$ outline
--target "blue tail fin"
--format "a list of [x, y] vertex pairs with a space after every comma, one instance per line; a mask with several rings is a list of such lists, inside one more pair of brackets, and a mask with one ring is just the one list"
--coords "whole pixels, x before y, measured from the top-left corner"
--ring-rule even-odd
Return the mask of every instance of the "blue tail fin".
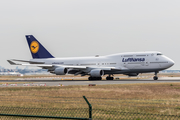
[[32, 35], [26, 35], [26, 38], [31, 52], [33, 59], [48, 58], [54, 58], [41, 44], [40, 42], [39, 44], [39, 40], [38, 42], [35, 37]]

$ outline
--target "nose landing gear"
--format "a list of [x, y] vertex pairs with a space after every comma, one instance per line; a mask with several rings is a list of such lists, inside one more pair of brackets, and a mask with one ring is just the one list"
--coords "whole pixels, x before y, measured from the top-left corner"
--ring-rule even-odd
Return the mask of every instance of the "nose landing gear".
[[158, 80], [158, 77], [156, 76], [153, 77], [154, 80]]
[[154, 80], [158, 80], [158, 78], [157, 73], [159, 72], [155, 72], [155, 76], [153, 78]]

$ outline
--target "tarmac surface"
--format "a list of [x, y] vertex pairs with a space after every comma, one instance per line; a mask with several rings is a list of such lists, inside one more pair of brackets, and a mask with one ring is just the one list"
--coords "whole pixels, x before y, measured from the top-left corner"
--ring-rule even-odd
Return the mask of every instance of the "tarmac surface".
[[159, 78], [159, 80], [147, 79], [127, 79], [111, 80], [95, 80], [91, 81], [85, 80], [50, 80], [44, 79], [46, 80], [41, 79], [25, 80], [1, 80], [0, 83], [0, 87], [4, 87], [19, 86], [61, 86], [78, 85], [85, 85], [94, 84], [98, 85], [117, 84], [128, 84], [145, 83], [175, 83], [180, 82], [180, 77], [162, 77], [164, 78]]

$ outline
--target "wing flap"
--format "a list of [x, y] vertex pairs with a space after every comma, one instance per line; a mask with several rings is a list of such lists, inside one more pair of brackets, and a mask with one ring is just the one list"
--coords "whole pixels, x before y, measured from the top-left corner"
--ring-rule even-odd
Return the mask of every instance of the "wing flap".
[[47, 68], [51, 68], [55, 66], [52, 65], [49, 65], [45, 64], [41, 65], [40, 63], [40, 65], [36, 64], [19, 64], [17, 65], [27, 66], [36, 67], [40, 67], [45, 68], [43, 67]]
[[55, 67], [65, 67], [69, 69], [86, 69], [88, 67], [84, 66], [72, 66], [60, 65], [55, 65]]

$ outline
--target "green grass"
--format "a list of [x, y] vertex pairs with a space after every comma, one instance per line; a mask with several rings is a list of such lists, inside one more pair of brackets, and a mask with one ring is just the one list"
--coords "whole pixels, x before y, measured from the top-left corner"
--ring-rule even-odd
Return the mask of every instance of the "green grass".
[[[143, 120], [144, 119], [153, 119], [172, 118], [176, 119], [180, 114], [179, 102], [180, 98], [180, 91], [179, 89], [180, 83], [154, 83], [152, 84], [131, 84], [109, 85], [101, 85], [89, 87], [90, 86], [75, 86], [53, 87], [6, 87], [0, 88], [0, 111], [7, 114], [23, 114], [38, 115], [61, 116], [69, 116], [67, 117], [76, 116], [81, 117], [88, 116], [88, 106], [82, 96], [86, 96], [89, 101], [92, 105], [93, 109], [93, 117], [98, 120], [105, 119], [126, 119], [130, 118]], [[171, 84], [174, 86], [172, 88]]]

